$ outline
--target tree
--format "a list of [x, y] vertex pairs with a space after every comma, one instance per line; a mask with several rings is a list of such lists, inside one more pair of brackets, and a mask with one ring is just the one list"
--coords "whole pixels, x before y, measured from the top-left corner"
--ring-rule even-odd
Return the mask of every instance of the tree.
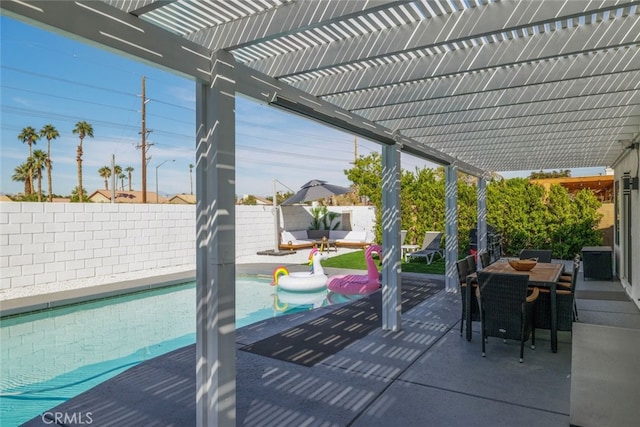
[[368, 198], [371, 204], [375, 206], [376, 224], [375, 229], [376, 241], [381, 241], [382, 231], [382, 205], [382, 167], [381, 156], [376, 151], [367, 156], [361, 156], [355, 160], [354, 165], [351, 169], [344, 171], [348, 179], [353, 183], [356, 190], [361, 197], [363, 196]]
[[38, 181], [38, 193], [37, 191], [38, 198], [38, 202], [42, 202], [42, 173], [46, 163], [47, 158], [47, 154], [42, 150], [34, 150], [30, 160], [32, 174], [35, 173]]
[[124, 180], [126, 177], [127, 176], [123, 173], [120, 173], [118, 176], [118, 177], [121, 181], [121, 191], [123, 191], [125, 190], [124, 185]]
[[[22, 129], [21, 133], [18, 135], [18, 139], [24, 143], [28, 143], [29, 153], [29, 157], [33, 156], [32, 155], [32, 145], [35, 145], [39, 137], [36, 131], [33, 127], [28, 126]], [[30, 186], [31, 191], [33, 191], [33, 173], [32, 171], [29, 172]]]
[[[116, 191], [118, 187], [117, 184], [117, 180], [120, 179], [121, 179], [122, 171], [122, 167], [118, 165], [115, 165], [114, 168], [115, 176], [116, 180], [115, 187]], [[121, 188], [122, 191], [124, 191], [124, 188]]]
[[26, 162], [25, 162], [15, 167], [14, 173], [11, 177], [12, 181], [19, 182], [24, 182], [24, 195], [26, 196], [31, 194], [32, 192], [30, 177], [30, 165]]
[[134, 170], [135, 169], [131, 166], [127, 166], [125, 169], [126, 173], [127, 171], [128, 177], [129, 191], [132, 191], [132, 173]]
[[59, 137], [59, 133], [55, 127], [50, 124], [46, 124], [40, 131], [40, 136], [47, 139], [47, 157], [45, 165], [47, 169], [48, 190], [48, 194], [49, 202], [52, 202], [53, 197], [52, 184], [52, 172], [51, 157], [50, 146], [51, 140], [55, 139]]
[[554, 178], [571, 177], [571, 170], [565, 170], [546, 172], [541, 170], [538, 172], [532, 172], [529, 177], [529, 179], [541, 179]]
[[190, 186], [191, 190], [190, 194], [193, 195], [193, 184], [192, 171], [194, 167], [194, 165], [193, 164], [189, 164], [190, 180]]
[[70, 196], [70, 201], [73, 202], [89, 202], [87, 193], [85, 188], [82, 191], [82, 200], [81, 198], [78, 191], [78, 187], [75, 187], [72, 191], [71, 195]]
[[105, 190], [109, 191], [108, 184], [108, 178], [111, 177], [111, 168], [108, 166], [103, 166], [98, 170], [99, 176], [103, 178], [104, 180], [105, 186]]
[[78, 187], [76, 187], [83, 191], [78, 192], [78, 198], [79, 202], [84, 202], [85, 191], [82, 184], [82, 163], [83, 147], [82, 147], [84, 138], [88, 136], [93, 138], [93, 130], [92, 125], [84, 121], [80, 121], [76, 123], [76, 127], [72, 130], [73, 134], [78, 134], [80, 142], [77, 148], [77, 157]]

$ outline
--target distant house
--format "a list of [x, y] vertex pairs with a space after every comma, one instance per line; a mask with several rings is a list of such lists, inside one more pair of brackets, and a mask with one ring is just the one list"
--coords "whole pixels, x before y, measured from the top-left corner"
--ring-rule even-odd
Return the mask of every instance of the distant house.
[[238, 199], [236, 203], [238, 204], [251, 205], [272, 205], [273, 203], [272, 201], [265, 198], [259, 196], [249, 195], [243, 195], [242, 198]]
[[605, 203], [609, 203], [613, 201], [614, 189], [614, 175], [598, 175], [596, 176], [572, 177], [533, 179], [530, 181], [539, 184], [548, 190], [551, 185], [557, 184], [567, 189], [569, 193], [573, 195], [583, 189], [590, 189], [601, 202]]
[[[115, 203], [142, 203], [142, 191], [115, 191]], [[89, 196], [89, 200], [96, 203], [110, 203], [112, 194], [111, 190], [97, 190]], [[169, 203], [169, 199], [158, 195], [154, 192], [147, 191], [147, 204], [160, 203], [158, 204]]]
[[170, 200], [169, 198], [169, 203], [174, 204], [195, 204], [196, 202], [196, 196], [194, 195], [180, 194], [173, 196]]

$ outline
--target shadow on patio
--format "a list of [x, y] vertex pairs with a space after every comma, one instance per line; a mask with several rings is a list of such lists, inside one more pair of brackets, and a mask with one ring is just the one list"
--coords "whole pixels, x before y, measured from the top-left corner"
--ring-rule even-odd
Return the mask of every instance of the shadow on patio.
[[[535, 351], [525, 347], [524, 363], [518, 363], [519, 343], [490, 338], [485, 359], [481, 357], [479, 324], [474, 323], [473, 339], [469, 343], [459, 332], [461, 305], [459, 294], [448, 294], [443, 290], [402, 315], [402, 331], [395, 333], [378, 329], [311, 368], [237, 350], [237, 425], [256, 426], [403, 426], [420, 425], [569, 426], [572, 365], [572, 338], [569, 332], [559, 332], [558, 353], [551, 353], [548, 333], [537, 331]], [[55, 411], [70, 414], [90, 414], [95, 425], [195, 425], [195, 344], [141, 364], [57, 407]], [[640, 313], [635, 305], [627, 299], [618, 282], [584, 281], [580, 273], [577, 293], [580, 322], [640, 329]], [[324, 315], [336, 306], [268, 320], [237, 330], [237, 349], [297, 325]], [[25, 425], [51, 425], [51, 421], [38, 417]], [[443, 280], [441, 276], [424, 275], [425, 280], [435, 282]], [[627, 343], [635, 351], [637, 355], [639, 343]]]

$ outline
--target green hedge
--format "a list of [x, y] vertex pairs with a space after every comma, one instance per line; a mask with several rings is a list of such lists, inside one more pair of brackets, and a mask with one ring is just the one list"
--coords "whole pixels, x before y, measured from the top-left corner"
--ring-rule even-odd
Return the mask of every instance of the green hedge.
[[[601, 215], [597, 212], [601, 204], [590, 190], [582, 190], [572, 198], [564, 187], [553, 185], [547, 194], [543, 187], [523, 178], [493, 180], [487, 184], [487, 223], [492, 225], [502, 235], [503, 253], [510, 256], [517, 255], [522, 248], [552, 249], [554, 258], [569, 259], [580, 253], [581, 246], [598, 246], [602, 240], [598, 225]], [[443, 168], [433, 169], [423, 168], [412, 172], [403, 170], [401, 176], [401, 215], [402, 229], [408, 230], [407, 241], [420, 245], [425, 232], [431, 230], [444, 231], [445, 221], [445, 181]], [[381, 187], [381, 157], [377, 152], [367, 156], [361, 156], [345, 174], [358, 190], [360, 196], [366, 196], [376, 208], [376, 240], [381, 241], [382, 230]], [[477, 215], [477, 194], [474, 179], [464, 174], [458, 174], [458, 227], [459, 253], [469, 252], [469, 232], [475, 226]]]

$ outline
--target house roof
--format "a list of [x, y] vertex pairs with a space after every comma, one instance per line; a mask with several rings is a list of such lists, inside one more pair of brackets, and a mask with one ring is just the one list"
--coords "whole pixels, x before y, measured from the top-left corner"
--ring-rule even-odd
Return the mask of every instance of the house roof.
[[170, 198], [169, 201], [171, 203], [178, 203], [195, 204], [196, 202], [196, 197], [195, 195], [179, 194]]
[[574, 177], [544, 178], [545, 179], [532, 179], [531, 181], [542, 185], [546, 188], [548, 188], [552, 185], [560, 185], [568, 190], [572, 195], [583, 189], [590, 189], [602, 201], [609, 201], [613, 199], [614, 181], [614, 175], [598, 175], [596, 176]]
[[[142, 203], [142, 191], [115, 191], [115, 203]], [[111, 190], [96, 190], [89, 196], [89, 200], [93, 201], [106, 199], [110, 201], [112, 193]], [[147, 191], [147, 203], [153, 204], [156, 203], [168, 203], [168, 199], [161, 196], [157, 196], [155, 192]]]
[[257, 100], [305, 115], [384, 144], [400, 143], [403, 151], [443, 164], [451, 164], [476, 175], [494, 171], [557, 169], [611, 166], [638, 140], [640, 124], [640, 14], [637, 1], [435, 0], [397, 1], [344, 1], [250, 0], [221, 3], [213, 2], [144, 0], [140, 1], [105, 0], [101, 2], [39, 2], [36, 8], [21, 2], [0, 2], [3, 12], [78, 36], [197, 79], [210, 80], [211, 56], [219, 49], [232, 54], [238, 91]]

